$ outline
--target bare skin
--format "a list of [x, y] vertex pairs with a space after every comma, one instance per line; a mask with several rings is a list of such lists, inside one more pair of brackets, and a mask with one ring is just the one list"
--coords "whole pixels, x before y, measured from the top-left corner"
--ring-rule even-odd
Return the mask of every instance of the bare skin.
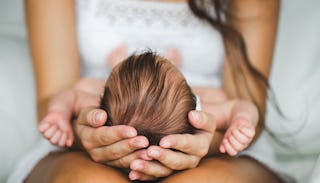
[[[38, 180], [49, 183], [71, 182], [79, 183], [98, 182], [108, 183], [108, 181], [112, 182], [127, 183], [131, 181], [124, 175], [113, 169], [92, 161], [82, 152], [66, 152], [64, 153], [52, 153], [40, 162], [36, 168], [30, 175], [26, 181], [26, 183], [34, 181], [31, 180]], [[193, 183], [194, 181], [206, 183], [224, 183], [228, 182], [232, 183], [234, 182], [241, 183], [255, 182], [268, 183], [276, 183], [280, 182], [273, 174], [252, 159], [244, 157], [237, 159], [225, 157], [211, 157], [200, 163], [198, 167], [175, 174], [160, 182], [167, 183], [173, 183], [178, 182]], [[260, 172], [254, 175], [252, 172]], [[47, 166], [47, 164], [51, 164], [51, 166]], [[247, 176], [248, 173], [252, 176]]]
[[[233, 182], [242, 183], [254, 182], [269, 183], [276, 183], [280, 182], [273, 174], [258, 163], [251, 159], [252, 158], [243, 157], [236, 159], [224, 156], [225, 157], [212, 157], [208, 158], [201, 162], [197, 168], [192, 169], [177, 173], [178, 174], [173, 175], [161, 182], [164, 183], [177, 183], [182, 182], [187, 183], [191, 183], [195, 181], [203, 183], [235, 183]], [[250, 172], [260, 172], [257, 174], [253, 173], [249, 177]]]
[[[199, 129], [199, 134], [192, 136], [171, 135], [162, 139], [163, 145], [153, 151], [158, 152], [157, 156], [151, 151], [153, 147], [144, 151], [135, 151], [148, 145], [146, 139], [136, 135], [135, 129], [124, 126], [116, 128], [105, 128], [101, 127], [108, 115], [95, 109], [81, 111], [78, 121], [74, 125], [76, 137], [76, 142], [80, 144], [94, 161], [81, 153], [74, 156], [69, 155], [76, 152], [65, 152], [58, 154], [51, 154], [42, 160], [33, 170], [26, 182], [69, 182], [75, 178], [75, 174], [64, 172], [65, 163], [74, 164], [78, 161], [83, 162], [74, 168], [75, 172], [86, 169], [85, 177], [80, 178], [84, 182], [92, 182], [92, 175], [96, 175], [95, 182], [105, 182], [107, 177], [114, 182], [128, 181], [126, 175], [122, 175], [106, 165], [97, 166], [96, 161], [111, 165], [122, 165], [119, 167], [132, 167], [130, 174], [135, 175], [134, 179], [147, 180], [172, 174], [173, 170], [199, 167], [170, 176], [164, 181], [171, 182], [183, 182], [185, 177], [199, 178], [203, 175], [207, 175], [214, 170], [222, 170], [217, 174], [212, 174], [217, 182], [226, 182], [230, 176], [234, 180], [248, 182], [279, 182], [278, 177], [266, 170], [264, 166], [251, 159], [243, 157], [232, 159], [215, 158], [205, 159], [198, 165], [203, 156], [211, 156], [218, 153], [224, 133], [215, 131], [215, 120], [210, 111], [201, 114], [201, 120], [190, 119], [190, 123]], [[36, 74], [39, 116], [40, 120], [47, 112], [47, 104], [50, 99], [61, 91], [74, 86], [80, 79], [80, 64], [77, 49], [75, 30], [74, 1], [50, 1], [26, 0], [26, 6], [29, 40]], [[252, 64], [268, 78], [270, 69], [277, 28], [279, 5], [279, 0], [264, 1], [248, 0], [235, 0], [229, 8], [239, 17], [254, 15], [258, 17], [257, 21], [237, 21], [233, 19], [228, 19], [244, 36]], [[235, 89], [230, 75], [231, 71], [226, 61], [224, 70], [223, 85], [225, 90], [230, 98], [236, 98]], [[258, 106], [264, 112], [266, 93], [252, 83], [250, 89], [259, 99]], [[201, 97], [210, 105], [212, 95], [209, 95], [211, 88], [199, 88], [205, 97]], [[115, 154], [112, 161], [106, 159], [105, 154], [112, 153], [114, 148], [122, 148], [121, 154]], [[103, 141], [100, 134], [109, 134], [108, 141]], [[180, 150], [185, 153], [179, 153], [169, 150], [169, 148]], [[148, 160], [148, 156], [160, 161], [160, 163]], [[164, 170], [165, 174], [159, 175], [160, 170]], [[95, 114], [100, 114], [100, 118], [94, 118]], [[260, 126], [256, 129], [259, 135]], [[193, 147], [188, 149], [182, 147]], [[187, 144], [180, 144], [187, 141]], [[143, 166], [136, 166], [138, 164]]]
[[[106, 183], [109, 182], [117, 182], [121, 183], [130, 182], [123, 174], [116, 170], [99, 163], [92, 161], [85, 153], [81, 152], [74, 151], [72, 152], [52, 153], [48, 156], [39, 162], [38, 166], [35, 169], [29, 176], [25, 182], [34, 182], [34, 180], [38, 180], [41, 182], [52, 183], [71, 182], [69, 183], [96, 182], [102, 182], [101, 180]], [[46, 166], [49, 162], [50, 166]], [[39, 178], [39, 173], [41, 175]]]
[[[234, 156], [239, 152], [246, 148], [251, 142], [255, 134], [255, 128], [258, 122], [258, 110], [253, 104], [247, 101], [235, 100], [228, 100], [226, 96], [222, 92], [221, 98], [217, 98], [218, 102], [214, 102], [210, 105], [203, 105], [203, 111], [214, 111], [215, 120], [217, 126], [217, 130], [226, 130], [222, 143], [220, 145], [219, 149], [221, 153], [227, 153], [232, 156]], [[86, 105], [99, 106], [99, 97], [91, 101], [82, 99], [86, 98], [81, 95], [90, 95], [87, 92], [74, 89], [70, 89], [63, 92], [51, 100], [48, 113], [43, 120], [40, 121], [39, 129], [43, 136], [49, 140], [53, 144], [61, 147], [70, 146], [74, 143], [74, 137], [71, 124], [68, 120], [72, 117], [71, 111], [77, 107], [75, 106], [81, 106], [81, 103], [86, 103]], [[70, 113], [66, 113], [65, 111], [70, 111]]]
[[[36, 181], [45, 182], [93, 182], [105, 182], [109, 180], [112, 182], [130, 182], [127, 176], [115, 170], [114, 169], [93, 161], [85, 154], [81, 152], [63, 152], [59, 153], [52, 153], [41, 161], [32, 172], [27, 179], [26, 182], [32, 182]], [[237, 159], [228, 157], [211, 157], [203, 160], [198, 167], [175, 174], [163, 180], [163, 182], [191, 182], [196, 179], [200, 182], [270, 182], [280, 182], [279, 179], [264, 167], [251, 158], [242, 157]], [[146, 171], [155, 171], [159, 173], [163, 172], [163, 170], [155, 169], [155, 165]], [[208, 125], [211, 123], [207, 123], [212, 119], [206, 118], [201, 118], [205, 121], [201, 124]], [[160, 156], [159, 161], [165, 161]], [[181, 164], [177, 164], [174, 166], [184, 166]]]

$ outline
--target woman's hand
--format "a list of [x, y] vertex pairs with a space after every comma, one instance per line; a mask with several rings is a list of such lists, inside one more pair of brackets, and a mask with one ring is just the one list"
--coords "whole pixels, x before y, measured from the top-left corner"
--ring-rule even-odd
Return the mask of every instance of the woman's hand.
[[[132, 180], [150, 180], [158, 178], [167, 176], [173, 173], [174, 170], [182, 170], [197, 167], [201, 159], [208, 154], [216, 128], [216, 124], [213, 116], [205, 112], [191, 111], [188, 116], [190, 122], [197, 130], [195, 134], [182, 134], [170, 135], [163, 138], [160, 142], [160, 146], [152, 146], [147, 149], [147, 155], [149, 159], [139, 159], [133, 160], [130, 165], [131, 171], [129, 174], [129, 178]], [[151, 162], [150, 159], [154, 159]]]
[[121, 168], [129, 168], [131, 162], [136, 159], [141, 158], [148, 159], [146, 150], [139, 150], [147, 147], [149, 142], [146, 137], [142, 136], [137, 136], [137, 131], [132, 127], [124, 125], [114, 126], [103, 126], [107, 120], [107, 116], [106, 112], [100, 109], [92, 108], [86, 108], [81, 111], [79, 116], [74, 125], [75, 134], [77, 135], [78, 140], [94, 161]]

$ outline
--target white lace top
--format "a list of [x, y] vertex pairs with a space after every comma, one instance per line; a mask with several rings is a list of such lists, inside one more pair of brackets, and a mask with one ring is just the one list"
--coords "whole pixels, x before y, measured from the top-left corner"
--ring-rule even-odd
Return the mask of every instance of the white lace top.
[[78, 42], [80, 53], [83, 63], [83, 75], [89, 76], [106, 78], [114, 65], [123, 58], [134, 52], [149, 49], [155, 51], [161, 55], [168, 57], [178, 66], [186, 78], [189, 84], [195, 86], [219, 86], [221, 82], [221, 73], [224, 56], [224, 49], [222, 39], [219, 33], [208, 24], [197, 19], [189, 9], [187, 3], [176, 3], [142, 0], [77, 0], [77, 20]]

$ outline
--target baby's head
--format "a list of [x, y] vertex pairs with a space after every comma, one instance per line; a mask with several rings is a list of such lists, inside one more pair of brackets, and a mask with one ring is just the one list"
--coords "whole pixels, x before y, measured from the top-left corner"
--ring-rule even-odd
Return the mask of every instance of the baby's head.
[[139, 135], [142, 135], [147, 137], [151, 145], [157, 145], [162, 137], [170, 134], [189, 133], [193, 133], [193, 128], [188, 121], [188, 112], [195, 109], [196, 105], [196, 98], [183, 76], [177, 68], [167, 60], [150, 52], [148, 52], [138, 55], [132, 55], [116, 66], [112, 71], [106, 83], [104, 94], [101, 101], [101, 108], [107, 112], [108, 116], [107, 125], [129, 125], [137, 129]]

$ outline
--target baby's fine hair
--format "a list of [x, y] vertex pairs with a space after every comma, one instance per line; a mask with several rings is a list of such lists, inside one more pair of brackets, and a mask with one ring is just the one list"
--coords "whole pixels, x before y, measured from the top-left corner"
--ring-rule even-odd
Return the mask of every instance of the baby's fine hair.
[[137, 130], [139, 135], [147, 136], [150, 145], [157, 145], [162, 137], [170, 134], [193, 133], [193, 128], [188, 121], [188, 112], [195, 109], [196, 105], [196, 99], [185, 79], [178, 69], [168, 60], [149, 51], [141, 54], [132, 55], [117, 65], [112, 71], [106, 82], [104, 93], [101, 102], [101, 108], [107, 112], [108, 118], [106, 125], [128, 125], [133, 127]]

